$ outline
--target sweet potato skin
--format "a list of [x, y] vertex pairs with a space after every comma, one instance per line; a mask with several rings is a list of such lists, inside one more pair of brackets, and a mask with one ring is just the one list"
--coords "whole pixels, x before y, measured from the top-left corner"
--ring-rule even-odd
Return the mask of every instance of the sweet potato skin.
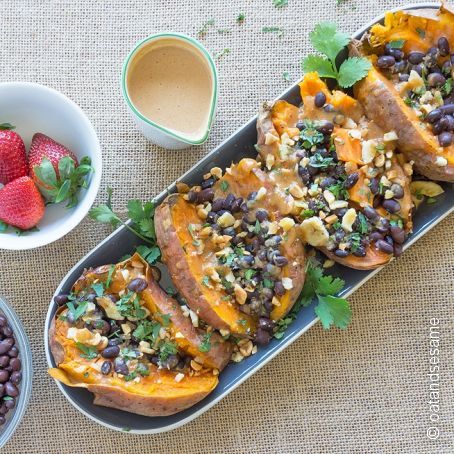
[[[362, 104], [368, 116], [386, 131], [396, 130], [398, 137], [398, 147], [409, 159], [414, 161], [414, 166], [418, 172], [430, 179], [450, 182], [454, 182], [454, 146], [452, 145], [444, 150], [440, 147], [436, 138], [429, 130], [423, 128], [412, 109], [404, 103], [399, 94], [389, 81], [373, 67], [366, 78], [356, 84], [354, 88], [355, 95]], [[439, 167], [436, 163], [437, 156], [444, 156], [448, 161], [448, 165]]]

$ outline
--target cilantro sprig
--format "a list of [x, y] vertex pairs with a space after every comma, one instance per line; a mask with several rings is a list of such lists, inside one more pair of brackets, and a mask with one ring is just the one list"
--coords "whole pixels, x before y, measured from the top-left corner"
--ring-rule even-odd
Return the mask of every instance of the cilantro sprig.
[[319, 318], [324, 328], [328, 329], [332, 326], [342, 329], [346, 329], [351, 320], [351, 310], [348, 301], [340, 297], [336, 296], [344, 287], [345, 283], [342, 279], [323, 274], [323, 270], [314, 261], [310, 260], [307, 265], [305, 283], [300, 298], [287, 316], [277, 322], [274, 337], [278, 339], [282, 338], [290, 325], [296, 318], [301, 308], [309, 306], [315, 298], [317, 302], [315, 309], [315, 313]]
[[336, 79], [340, 87], [344, 88], [348, 88], [352, 86], [357, 82], [365, 77], [371, 67], [371, 63], [366, 58], [360, 57], [351, 57], [344, 60], [339, 68], [336, 63], [336, 58], [341, 51], [348, 45], [350, 38], [347, 34], [337, 30], [336, 24], [329, 22], [320, 22], [310, 34], [310, 39], [313, 46], [321, 55], [308, 55], [302, 62], [302, 69], [306, 72], [316, 71], [320, 77]]
[[122, 225], [151, 246], [142, 245], [137, 247], [137, 251], [148, 263], [153, 264], [160, 258], [160, 250], [156, 243], [156, 235], [154, 225], [154, 219], [155, 205], [152, 201], [144, 203], [136, 199], [129, 200], [127, 204], [128, 212], [128, 216], [131, 220], [133, 224], [127, 223], [121, 219], [119, 215], [114, 212], [111, 204], [113, 189], [107, 188], [108, 197], [107, 202], [99, 205], [91, 209], [89, 213], [90, 217], [95, 220], [102, 223], [110, 224], [115, 228]]

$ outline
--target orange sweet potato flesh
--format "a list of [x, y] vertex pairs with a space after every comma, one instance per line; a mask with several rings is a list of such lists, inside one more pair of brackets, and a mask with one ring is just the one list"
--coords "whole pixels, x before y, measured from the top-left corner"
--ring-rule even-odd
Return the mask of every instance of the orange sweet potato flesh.
[[[203, 242], [203, 251], [199, 253], [200, 244], [195, 243], [193, 236], [188, 229], [189, 224], [198, 225], [202, 222], [198, 216], [194, 205], [188, 202], [179, 194], [172, 194], [157, 208], [155, 216], [155, 226], [158, 243], [161, 249], [163, 261], [167, 266], [175, 286], [191, 308], [206, 322], [216, 328], [226, 330], [237, 336], [252, 336], [256, 329], [257, 320], [241, 311], [239, 305], [229, 299], [226, 290], [206, 286], [203, 282], [206, 266], [217, 266], [217, 260], [214, 255], [215, 247], [209, 237], [197, 241]], [[278, 195], [275, 186], [260, 169], [258, 163], [251, 159], [244, 159], [236, 165], [231, 166], [222, 178], [214, 187], [216, 197], [225, 197], [227, 193], [222, 190], [223, 184], [227, 183], [229, 192], [238, 197], [247, 198], [249, 193], [263, 187], [267, 188], [270, 195], [263, 203], [272, 218], [279, 219], [286, 203]], [[302, 242], [292, 233], [281, 243], [280, 252], [287, 257], [289, 264], [282, 268], [282, 277], [292, 277], [294, 287], [280, 298], [280, 306], [276, 306], [271, 313], [271, 318], [276, 320], [282, 317], [291, 309], [304, 284], [304, 264], [305, 256]]]
[[362, 149], [361, 142], [359, 139], [351, 137], [348, 130], [343, 128], [336, 127], [333, 132], [334, 142], [338, 159], [345, 162], [351, 162], [359, 165], [363, 165], [364, 163], [362, 160]]
[[[151, 269], [137, 253], [132, 258], [115, 266], [111, 283], [105, 292], [117, 293], [125, 288], [125, 281], [121, 270], [126, 270], [130, 273], [139, 272], [145, 276], [149, 286], [139, 295], [145, 306], [150, 312], [154, 320], [161, 320], [165, 314], [169, 316], [168, 326], [172, 339], [180, 350], [193, 357], [197, 357], [197, 361], [205, 367], [200, 375], [191, 376], [187, 375], [179, 382], [174, 379], [178, 372], [160, 369], [149, 363], [150, 375], [141, 378], [140, 382], [126, 381], [114, 375], [103, 375], [100, 370], [103, 359], [99, 357], [89, 360], [80, 356], [80, 351], [76, 346], [74, 340], [67, 338], [69, 324], [60, 316], [68, 309], [60, 308], [53, 320], [49, 333], [49, 344], [57, 367], [49, 370], [50, 375], [68, 386], [83, 387], [94, 394], [94, 404], [110, 407], [148, 416], [165, 416], [181, 411], [193, 405], [208, 395], [216, 386], [218, 381], [211, 369], [215, 368], [221, 370], [229, 361], [233, 345], [223, 340], [217, 333], [212, 333], [210, 339], [211, 349], [207, 352], [201, 352], [199, 348], [206, 332], [196, 329], [188, 318], [184, 316], [179, 304], [165, 293], [153, 279]], [[86, 270], [73, 286], [73, 291], [77, 293], [90, 287], [95, 282], [105, 282], [112, 265], [105, 265], [92, 269]]]
[[126, 382], [121, 378], [103, 375], [99, 370], [103, 360], [91, 361], [81, 357], [73, 341], [66, 339], [67, 323], [56, 317], [53, 322], [49, 331], [49, 337], [50, 347], [58, 367], [50, 369], [49, 373], [52, 377], [68, 386], [85, 388], [94, 394], [94, 404], [122, 410], [147, 416], [167, 416], [184, 410], [192, 406], [204, 398], [216, 387], [218, 380], [210, 371], [198, 376], [186, 376], [179, 382], [175, 381], [176, 373], [150, 365], [150, 375], [141, 379], [140, 383]]
[[[421, 121], [413, 109], [405, 103], [392, 81], [388, 79], [374, 66], [369, 72], [368, 76], [354, 86], [354, 95], [363, 105], [367, 116], [374, 121], [386, 131], [395, 130], [398, 136], [398, 148], [406, 155], [409, 160], [413, 160], [415, 169], [421, 174], [430, 179], [450, 182], [454, 182], [454, 144], [447, 147], [440, 147], [438, 140], [427, 123]], [[394, 13], [387, 13], [384, 25], [375, 25], [361, 43], [354, 43], [350, 48], [350, 54], [355, 55], [369, 55], [372, 62], [376, 60], [375, 53], [381, 53], [382, 46], [387, 42], [401, 39], [405, 39], [404, 48], [406, 52], [417, 50], [426, 52], [429, 47], [436, 46], [439, 37], [444, 36], [449, 40], [452, 49], [454, 45], [454, 15], [451, 9], [444, 4], [439, 10], [416, 10], [409, 12], [401, 11]], [[438, 156], [446, 159], [448, 165], [437, 165]]]

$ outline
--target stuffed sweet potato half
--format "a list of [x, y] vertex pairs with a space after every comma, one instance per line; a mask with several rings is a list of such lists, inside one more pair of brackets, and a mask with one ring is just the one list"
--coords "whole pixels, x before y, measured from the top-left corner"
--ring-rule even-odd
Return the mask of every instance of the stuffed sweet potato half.
[[254, 337], [261, 345], [269, 341], [275, 321], [287, 314], [301, 292], [304, 282], [304, 266], [305, 256], [303, 244], [294, 225], [294, 220], [288, 216], [292, 208], [287, 205], [288, 193], [264, 171], [256, 160], [244, 159], [226, 170], [225, 174], [218, 168], [213, 169], [200, 186], [185, 189], [183, 193], [170, 195], [156, 210], [155, 225], [158, 244], [161, 250], [163, 262], [167, 265], [174, 285], [192, 310], [223, 334], [231, 334], [242, 337]]
[[384, 25], [375, 24], [361, 42], [353, 43], [350, 49], [353, 55], [361, 54], [368, 57], [373, 65], [367, 77], [355, 85], [354, 92], [357, 99], [363, 104], [366, 114], [384, 129], [396, 131], [398, 148], [411, 160], [419, 173], [430, 179], [450, 182], [454, 182], [454, 86], [453, 82], [454, 54], [454, 15], [451, 9], [443, 4], [439, 10], [420, 10], [402, 11], [386, 14]]
[[284, 101], [264, 104], [258, 119], [258, 145], [262, 160], [266, 162], [270, 173], [275, 173], [277, 180], [285, 172], [290, 183], [289, 190], [294, 208], [292, 213], [298, 224], [296, 228], [305, 242], [319, 249], [335, 261], [355, 269], [371, 269], [381, 266], [389, 261], [393, 254], [400, 255], [406, 235], [412, 228], [411, 218], [413, 205], [409, 186], [412, 169], [403, 156], [396, 153], [396, 132], [382, 130], [378, 125], [366, 119], [361, 104], [343, 92], [338, 91], [330, 92], [325, 84], [316, 73], [308, 73], [300, 85], [303, 105], [299, 108]]
[[219, 382], [217, 376], [230, 359], [233, 346], [216, 333], [194, 326], [193, 318], [183, 312], [179, 304], [165, 293], [153, 279], [151, 267], [136, 253], [132, 258], [116, 265], [107, 265], [85, 271], [74, 285], [71, 295], [59, 301], [70, 300], [58, 309], [49, 332], [49, 343], [57, 367], [49, 370], [51, 376], [69, 386], [84, 387], [94, 394], [94, 403], [147, 416], [165, 416], [181, 411], [197, 403], [211, 392]]

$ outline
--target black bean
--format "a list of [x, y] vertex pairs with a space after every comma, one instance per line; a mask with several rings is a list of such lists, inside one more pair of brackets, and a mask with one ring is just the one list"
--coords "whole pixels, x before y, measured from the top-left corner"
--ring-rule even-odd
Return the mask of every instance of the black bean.
[[407, 70], [408, 64], [405, 60], [397, 61], [393, 68], [393, 72], [396, 73], [403, 73]]
[[339, 243], [344, 239], [345, 235], [345, 233], [343, 229], [338, 229], [334, 234], [334, 236], [335, 240]]
[[18, 358], [12, 358], [9, 363], [10, 366], [13, 371], [20, 371], [21, 369], [21, 360]]
[[445, 115], [447, 116], [443, 117], [445, 129], [447, 131], [453, 131], [454, 129], [454, 117], [451, 115]]
[[391, 48], [389, 52], [389, 55], [393, 57], [394, 57], [395, 61], [400, 63], [404, 56], [404, 52], [403, 51], [399, 49]]
[[146, 280], [142, 278], [135, 278], [128, 284], [127, 288], [131, 291], [137, 293], [144, 291], [148, 286], [148, 284]]
[[[442, 113], [443, 114], [454, 114], [454, 103], [450, 102], [451, 103], [446, 103], [445, 101], [445, 104], [443, 106], [439, 107], [439, 109]], [[446, 101], [448, 100], [444, 100]]]
[[14, 339], [10, 337], [7, 338], [0, 342], [0, 355], [2, 355], [10, 350], [14, 344]]
[[274, 285], [274, 291], [277, 296], [283, 296], [286, 292], [286, 291], [281, 281], [276, 281]]
[[109, 361], [104, 361], [101, 367], [101, 372], [103, 375], [107, 375], [111, 373], [112, 367], [112, 363]]
[[254, 265], [255, 260], [253, 259], [255, 258], [250, 255], [244, 255], [237, 260], [237, 263], [243, 268], [249, 268]]
[[377, 211], [373, 208], [371, 206], [367, 205], [366, 207], [365, 205], [363, 212], [366, 217], [371, 220], [376, 220], [378, 217], [378, 215]]
[[412, 70], [414, 70], [418, 75], [422, 76], [423, 72], [423, 68], [422, 64], [419, 64], [414, 66], [413, 65]]
[[310, 175], [308, 169], [304, 167], [300, 166], [298, 168], [298, 173], [303, 182], [303, 183], [307, 184], [310, 180]]
[[445, 37], [443, 36], [438, 39], [438, 43], [437, 43], [439, 51], [441, 56], [445, 56], [449, 55], [450, 51], [450, 47], [448, 39]]
[[383, 201], [382, 205], [385, 210], [392, 214], [396, 213], [401, 209], [400, 204], [397, 200], [393, 199], [387, 199]]
[[403, 198], [404, 194], [404, 190], [402, 186], [401, 185], [397, 183], [393, 183], [390, 188], [394, 195], [394, 198], [399, 199]]
[[376, 245], [379, 250], [388, 254], [392, 254], [394, 250], [393, 246], [388, 243], [387, 241], [383, 240], [378, 240], [376, 243]]
[[441, 74], [437, 73], [431, 73], [427, 78], [427, 80], [429, 87], [438, 87], [442, 86], [446, 82], [446, 78]]
[[165, 368], [170, 369], [168, 370], [173, 369], [177, 367], [180, 361], [180, 357], [178, 355], [172, 354], [162, 363], [162, 367]]
[[4, 355], [0, 356], [0, 367], [4, 368], [7, 367], [10, 362], [10, 357], [7, 355]]
[[300, 131], [305, 128], [305, 122], [301, 120], [298, 120], [296, 124], [296, 126]]
[[365, 257], [366, 255], [366, 250], [363, 246], [359, 246], [352, 254], [358, 257]]
[[323, 107], [326, 101], [326, 95], [321, 91], [315, 94], [314, 101], [315, 106], [319, 108]]
[[10, 380], [12, 383], [16, 385], [20, 383], [22, 379], [22, 372], [18, 371], [15, 371], [11, 373]]
[[332, 177], [325, 177], [319, 184], [322, 189], [326, 189], [330, 186], [332, 186], [336, 184], [336, 180]]
[[394, 242], [400, 244], [404, 243], [405, 239], [405, 233], [404, 229], [398, 226], [392, 225], [390, 228], [390, 233], [392, 238]]
[[324, 107], [324, 111], [330, 113], [334, 112], [335, 110], [334, 106], [333, 105], [328, 103]]
[[309, 175], [313, 176], [317, 175], [320, 169], [318, 167], [314, 167], [309, 164], [306, 168], [309, 173]]
[[119, 345], [124, 341], [120, 338], [110, 338], [108, 342], [108, 347], [110, 347]]
[[[9, 410], [6, 406], [4, 402], [0, 407], [0, 415], [6, 415], [7, 414]], [[2, 417], [4, 416], [0, 416]]]
[[370, 180], [369, 187], [373, 195], [378, 194], [379, 190], [379, 179], [375, 177]]
[[399, 77], [399, 81], [401, 82], [405, 82], [409, 80], [409, 75], [407, 74], [400, 74]]
[[233, 245], [237, 246], [242, 243], [244, 239], [240, 236], [236, 235], [231, 241]]
[[379, 194], [375, 196], [373, 200], [373, 208], [377, 208], [380, 207], [384, 199], [384, 196]]
[[403, 248], [402, 244], [396, 243], [394, 245], [394, 256], [396, 257], [400, 257], [402, 254]]
[[334, 253], [337, 257], [343, 258], [348, 256], [349, 254], [350, 253], [346, 250], [338, 249], [336, 249]]
[[9, 380], [5, 385], [5, 393], [10, 396], [12, 397], [16, 397], [19, 395], [19, 391], [17, 387], [12, 383]]
[[16, 400], [13, 398], [11, 398], [11, 399], [4, 402], [4, 404], [8, 410], [10, 410], [14, 408], [16, 403]]
[[265, 287], [264, 287], [261, 292], [261, 297], [262, 295], [263, 300], [268, 301], [268, 300], [272, 300], [274, 293], [272, 289]]
[[6, 325], [7, 323], [7, 318], [2, 314], [0, 314], [0, 327], [2, 327]]
[[213, 186], [215, 182], [214, 178], [209, 178], [203, 181], [202, 180], [201, 187], [202, 189], [206, 189], [211, 187]]
[[279, 235], [273, 235], [265, 241], [265, 246], [268, 247], [275, 247], [281, 243], [282, 239], [283, 238]]
[[325, 135], [329, 135], [333, 132], [334, 128], [334, 124], [330, 121], [324, 120], [326, 121], [319, 121], [321, 122], [317, 124], [316, 127], [317, 130]]
[[104, 349], [101, 354], [101, 356], [107, 359], [109, 359], [114, 358], [118, 356], [120, 352], [120, 349], [118, 345], [114, 345], [116, 346], [109, 346]]
[[377, 60], [377, 67], [383, 69], [393, 67], [396, 62], [395, 58], [392, 56], [382, 55], [384, 56], [380, 56]]
[[241, 211], [241, 205], [242, 205], [244, 200], [241, 197], [236, 199], [235, 200], [232, 204], [231, 209], [232, 213], [236, 213], [240, 211]]
[[422, 62], [425, 55], [423, 52], [415, 51], [411, 51], [408, 55], [408, 60], [411, 64], [416, 65]]
[[229, 227], [222, 230], [222, 234], [225, 235], [231, 236], [232, 238], [235, 237], [236, 233], [235, 229], [233, 227]]
[[197, 203], [211, 202], [214, 198], [214, 190], [211, 188], [206, 188], [208, 189], [204, 189], [197, 193]]
[[210, 224], [214, 224], [216, 223], [219, 216], [215, 212], [211, 211], [207, 214], [206, 222]]
[[[440, 146], [445, 147], [447, 147], [451, 145], [453, 141], [453, 134], [450, 132], [445, 131], [440, 134], [439, 133], [438, 139]], [[1, 347], [1, 342], [0, 345]]]
[[263, 249], [259, 251], [257, 255], [257, 258], [262, 261], [262, 262], [267, 260], [267, 251], [264, 249]]
[[443, 133], [444, 128], [443, 121], [442, 123], [443, 118], [439, 120], [439, 121], [432, 125], [432, 130], [435, 135], [437, 135], [441, 134], [442, 131]]
[[99, 331], [101, 335], [106, 336], [110, 333], [110, 325], [107, 321], [102, 319], [98, 319], [98, 320], [93, 321], [91, 325], [93, 326], [93, 328]]
[[54, 301], [57, 305], [61, 306], [65, 304], [69, 301], [68, 295], [66, 294], [59, 294], [61, 295], [57, 295], [54, 297]]
[[283, 267], [287, 265], [288, 263], [288, 259], [285, 257], [281, 255], [275, 255], [273, 259], [273, 263], [277, 266], [279, 267]]
[[233, 194], [229, 193], [225, 199], [223, 204], [223, 208], [226, 210], [230, 211], [235, 200], [235, 196]]
[[10, 374], [5, 370], [0, 370], [0, 383], [4, 383], [8, 381], [9, 379]]
[[256, 214], [256, 218], [260, 223], [266, 221], [268, 218], [268, 214], [267, 210], [263, 209], [258, 209], [255, 214]]
[[343, 184], [346, 189], [350, 189], [351, 188], [358, 182], [359, 176], [358, 172], [354, 172], [350, 174], [349, 174], [347, 178], [344, 182], [344, 184]]
[[0, 329], [0, 331], [4, 336], [8, 338], [12, 336], [13, 336], [13, 332], [10, 326], [8, 324]]
[[120, 357], [116, 357], [114, 361], [114, 371], [119, 374], [126, 375], [130, 374], [129, 373], [129, 369], [124, 359]]
[[247, 200], [252, 201], [256, 199], [257, 195], [257, 191], [254, 191], [250, 193], [249, 194], [247, 198]]
[[382, 240], [384, 238], [382, 233], [381, 233], [377, 231], [373, 231], [369, 236], [369, 237], [371, 241], [375, 241]]
[[262, 345], [266, 345], [270, 342], [271, 336], [269, 332], [263, 329], [259, 328], [258, 330], [257, 328], [255, 340], [257, 344]]
[[376, 227], [379, 232], [384, 234], [388, 232], [390, 226], [390, 222], [387, 218], [383, 217], [382, 217]]
[[197, 192], [193, 191], [189, 191], [187, 195], [189, 203], [195, 203], [197, 200]]
[[258, 324], [259, 328], [269, 332], [272, 332], [273, 328], [274, 328], [275, 324], [271, 319], [265, 317], [261, 317], [259, 318], [259, 322]]
[[442, 115], [442, 111], [439, 109], [435, 109], [433, 110], [427, 114], [426, 119], [429, 123], [434, 123], [441, 119]]
[[212, 208], [210, 209], [214, 212], [217, 212], [223, 209], [224, 203], [224, 199], [222, 198], [217, 198], [219, 199], [215, 199], [212, 203]]
[[0, 415], [0, 426], [5, 424], [6, 420], [6, 418], [2, 415]]

